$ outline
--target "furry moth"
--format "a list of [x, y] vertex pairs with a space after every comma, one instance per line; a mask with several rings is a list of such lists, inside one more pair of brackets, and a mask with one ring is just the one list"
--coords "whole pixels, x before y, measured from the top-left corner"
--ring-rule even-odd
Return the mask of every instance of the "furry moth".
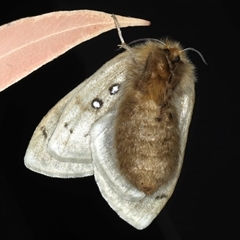
[[[144, 43], [131, 47], [125, 45], [120, 33], [121, 44], [127, 50], [106, 63], [90, 77], [70, 92], [53, 107], [42, 120], [36, 129], [28, 146], [24, 160], [26, 167], [34, 171], [48, 176], [64, 178], [82, 177], [94, 175], [96, 181], [102, 195], [111, 207], [119, 216], [137, 229], [146, 228], [158, 214], [171, 196], [180, 173], [194, 103], [195, 93], [194, 88], [195, 78], [194, 67], [188, 58], [185, 51], [178, 42], [167, 39], [160, 41], [149, 40]], [[117, 26], [119, 33], [121, 28]]]

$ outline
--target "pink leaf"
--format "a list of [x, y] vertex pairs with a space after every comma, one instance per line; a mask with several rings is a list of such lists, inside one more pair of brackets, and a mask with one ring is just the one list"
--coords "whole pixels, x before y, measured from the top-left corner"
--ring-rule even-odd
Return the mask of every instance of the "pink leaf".
[[[78, 10], [74, 11], [66, 11], [54, 12], [33, 17], [24, 18], [4, 25], [0, 27], [0, 92], [18, 81], [43, 65], [69, 50], [75, 46], [104, 32], [115, 28], [114, 22], [110, 14], [95, 11], [85, 10]], [[116, 15], [121, 27], [136, 26], [145, 26], [150, 25], [150, 22], [145, 20], [120, 16]]]

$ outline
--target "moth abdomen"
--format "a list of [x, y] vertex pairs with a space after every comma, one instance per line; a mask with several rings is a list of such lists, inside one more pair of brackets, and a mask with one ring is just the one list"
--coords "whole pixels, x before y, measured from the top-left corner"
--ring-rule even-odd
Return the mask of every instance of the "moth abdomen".
[[[179, 140], [178, 122], [173, 113], [174, 109], [172, 109], [168, 106], [165, 112], [161, 116], [161, 121], [156, 121], [156, 116], [160, 113], [156, 106], [155, 109], [147, 108], [144, 104], [140, 106], [134, 106], [130, 107], [128, 103], [128, 109], [121, 108], [117, 120], [115, 137], [117, 158], [119, 162], [120, 169], [129, 181], [140, 190], [149, 195], [156, 191], [161, 186], [168, 182], [174, 173], [178, 163], [177, 161], [180, 147]], [[171, 111], [171, 117], [170, 119], [168, 111]], [[127, 119], [126, 115], [130, 116]], [[124, 101], [122, 103], [124, 106]]]

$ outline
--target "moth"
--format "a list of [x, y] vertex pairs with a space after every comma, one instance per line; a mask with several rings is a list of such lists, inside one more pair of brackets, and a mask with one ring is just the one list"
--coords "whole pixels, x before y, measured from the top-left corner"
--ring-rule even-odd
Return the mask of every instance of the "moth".
[[68, 178], [84, 177], [94, 175], [97, 184], [102, 195], [114, 211], [123, 219], [137, 229], [145, 229], [159, 213], [171, 196], [177, 182], [183, 162], [184, 152], [195, 99], [194, 85], [196, 80], [194, 66], [186, 55], [187, 49], [183, 49], [179, 43], [170, 39], [156, 40], [150, 40], [132, 47], [127, 46], [122, 39], [120, 29], [117, 25], [122, 45], [126, 50], [106, 63], [91, 76], [65, 96], [50, 110], [37, 127], [28, 146], [24, 160], [26, 167], [34, 171], [51, 177]]

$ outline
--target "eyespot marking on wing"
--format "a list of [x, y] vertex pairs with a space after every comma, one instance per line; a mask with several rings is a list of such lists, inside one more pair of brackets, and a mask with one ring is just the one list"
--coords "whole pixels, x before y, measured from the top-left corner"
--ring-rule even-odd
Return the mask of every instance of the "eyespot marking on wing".
[[101, 99], [97, 98], [95, 98], [94, 100], [93, 98], [92, 104], [91, 102], [92, 107], [96, 109], [100, 109], [103, 105], [103, 101]]
[[117, 92], [118, 94], [118, 92], [120, 88], [120, 84], [113, 84], [109, 89], [110, 95], [115, 95]]

